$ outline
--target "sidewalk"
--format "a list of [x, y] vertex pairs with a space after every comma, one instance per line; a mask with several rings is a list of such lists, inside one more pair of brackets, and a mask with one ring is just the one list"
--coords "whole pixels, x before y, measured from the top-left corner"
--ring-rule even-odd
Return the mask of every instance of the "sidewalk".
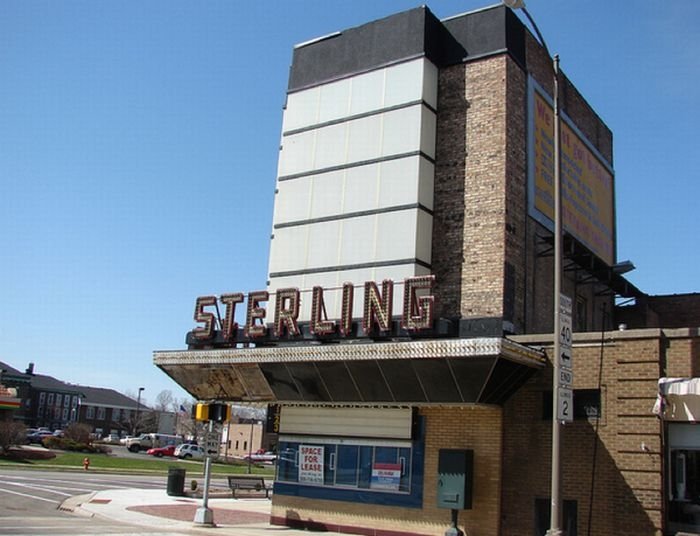
[[192, 523], [196, 510], [202, 506], [202, 500], [197, 498], [168, 496], [165, 490], [118, 489], [101, 491], [95, 493], [68, 498], [59, 509], [73, 512], [79, 515], [94, 516], [153, 529], [166, 530], [195, 534], [209, 533], [215, 535], [258, 536], [268, 534], [279, 534], [285, 536], [309, 535], [308, 531], [292, 529], [286, 527], [270, 525], [269, 520], [272, 501], [264, 498], [209, 498], [208, 507], [213, 511], [214, 528]]

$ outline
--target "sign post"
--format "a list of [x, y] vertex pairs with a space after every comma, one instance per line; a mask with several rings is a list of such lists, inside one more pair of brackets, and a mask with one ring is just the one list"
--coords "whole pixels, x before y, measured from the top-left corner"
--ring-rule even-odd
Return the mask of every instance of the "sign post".
[[210, 526], [214, 526], [213, 516], [213, 512], [208, 506], [208, 500], [211, 475], [211, 460], [212, 456], [218, 455], [219, 441], [219, 433], [214, 431], [214, 420], [209, 420], [208, 431], [205, 436], [205, 455], [204, 478], [204, 485], [202, 506], [196, 510], [194, 521], [195, 524]]

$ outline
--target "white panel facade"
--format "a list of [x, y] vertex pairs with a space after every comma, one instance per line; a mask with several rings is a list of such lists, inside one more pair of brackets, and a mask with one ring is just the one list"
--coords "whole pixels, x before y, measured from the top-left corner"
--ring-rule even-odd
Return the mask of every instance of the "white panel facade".
[[423, 100], [433, 109], [437, 109], [437, 68], [426, 59], [422, 58], [396, 65], [289, 94], [283, 122], [283, 133], [309, 127], [323, 123], [360, 115], [383, 109]]
[[[396, 282], [396, 307], [400, 306], [403, 287], [399, 285], [403, 278], [430, 273], [433, 194], [437, 92], [437, 70], [428, 60], [421, 58], [289, 94], [284, 116], [277, 191], [273, 220], [274, 227], [270, 255], [268, 291], [273, 292], [279, 288], [296, 287], [302, 289], [301, 319], [308, 320], [310, 313], [311, 289], [315, 285], [340, 288], [346, 280], [355, 283], [359, 292], [356, 303], [360, 305], [363, 281], [390, 278]], [[340, 292], [329, 291], [324, 295], [329, 318], [339, 318]], [[274, 295], [268, 305], [268, 322], [274, 310]], [[363, 313], [357, 305], [354, 316], [359, 317]]]
[[412, 419], [412, 410], [408, 408], [331, 408], [296, 406], [283, 406], [281, 409], [280, 434], [294, 434], [361, 437], [375, 437], [405, 439], [411, 439]]

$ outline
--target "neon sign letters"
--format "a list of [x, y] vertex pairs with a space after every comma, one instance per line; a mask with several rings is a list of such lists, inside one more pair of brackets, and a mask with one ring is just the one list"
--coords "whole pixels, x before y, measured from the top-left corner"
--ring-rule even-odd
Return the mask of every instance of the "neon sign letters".
[[[269, 325], [264, 324], [267, 313], [265, 304], [270, 298], [269, 291], [254, 291], [248, 293], [246, 307], [246, 320], [243, 330], [244, 339], [253, 340], [270, 336], [277, 338], [294, 338], [301, 334], [299, 315], [301, 303], [301, 291], [297, 288], [277, 289], [273, 323]], [[245, 302], [245, 293], [237, 292], [214, 296], [203, 296], [196, 299], [194, 319], [199, 325], [191, 332], [195, 339], [202, 342], [213, 338], [218, 321], [224, 341], [234, 341], [240, 328], [235, 319], [236, 306]], [[401, 328], [410, 332], [432, 329], [435, 305], [432, 290], [435, 276], [429, 275], [404, 279], [403, 306]], [[346, 283], [342, 286], [341, 317], [337, 321], [325, 318], [324, 289], [316, 285], [311, 292], [311, 313], [308, 321], [310, 334], [317, 336], [338, 334], [344, 337], [352, 335], [354, 298], [354, 284]], [[376, 330], [384, 334], [392, 330], [394, 281], [387, 279], [381, 283], [381, 290], [373, 280], [364, 283], [362, 328], [366, 335]], [[219, 318], [219, 303], [225, 307], [223, 318]]]

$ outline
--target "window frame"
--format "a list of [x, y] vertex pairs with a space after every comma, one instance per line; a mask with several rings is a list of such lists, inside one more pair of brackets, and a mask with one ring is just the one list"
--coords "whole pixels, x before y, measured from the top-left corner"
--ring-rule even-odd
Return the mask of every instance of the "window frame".
[[[423, 441], [307, 436], [283, 436], [279, 438], [279, 454], [275, 478], [275, 492], [280, 494], [356, 502], [361, 495], [361, 502], [410, 507], [422, 507], [422, 493], [424, 450]], [[323, 446], [324, 457], [322, 483], [299, 482], [299, 448], [301, 446]], [[354, 465], [356, 478], [339, 479], [337, 469], [341, 458], [338, 453], [346, 449], [351, 456], [354, 447], [356, 456]], [[388, 473], [381, 474], [377, 464], [398, 466], [398, 479], [395, 473], [396, 467], [387, 467]], [[392, 448], [394, 464], [387, 458]]]

